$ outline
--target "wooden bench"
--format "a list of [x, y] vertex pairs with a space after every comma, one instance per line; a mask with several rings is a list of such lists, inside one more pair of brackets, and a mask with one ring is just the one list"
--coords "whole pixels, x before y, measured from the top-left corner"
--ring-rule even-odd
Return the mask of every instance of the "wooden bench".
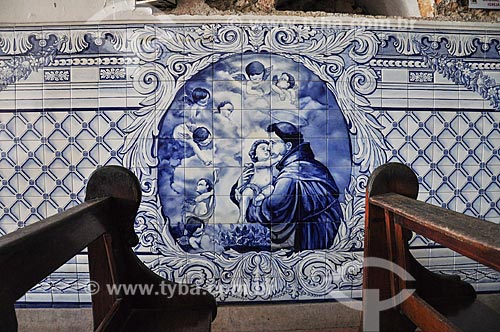
[[[422, 266], [410, 253], [408, 242], [413, 231], [480, 263], [500, 271], [500, 225], [485, 221], [415, 200], [418, 194], [418, 180], [411, 169], [401, 164], [389, 163], [378, 168], [371, 176], [367, 186], [366, 200], [365, 247], [365, 263], [369, 257], [376, 257], [396, 263], [410, 273], [414, 281], [404, 280], [386, 269], [365, 264], [364, 270], [363, 291], [366, 295], [368, 290], [379, 289], [381, 299], [397, 299], [398, 294], [407, 294], [410, 289], [417, 290], [399, 304], [393, 300], [394, 308], [383, 311], [379, 316], [380, 324], [377, 331], [415, 331], [416, 327], [425, 332], [474, 331], [500, 331], [500, 294], [477, 294], [471, 285], [462, 281], [456, 276], [445, 276], [433, 273]], [[364, 300], [363, 317], [373, 317], [379, 313]], [[364, 331], [372, 331], [366, 327], [371, 324], [365, 319], [362, 325]]]
[[[14, 308], [14, 304], [22, 295], [71, 258], [88, 246], [90, 279], [100, 287], [100, 291], [92, 295], [92, 305], [95, 331], [209, 331], [217, 310], [214, 297], [206, 292], [187, 285], [182, 286], [163, 279], [151, 271], [137, 258], [132, 248], [137, 245], [138, 239], [134, 231], [135, 216], [141, 200], [141, 189], [137, 178], [125, 168], [113, 166], [97, 169], [90, 178], [87, 187], [85, 203], [16, 231], [0, 237], [0, 331], [5, 332], [17, 331], [17, 321]], [[150, 294], [124, 294], [123, 290], [114, 294], [108, 293], [109, 285], [153, 285]]]

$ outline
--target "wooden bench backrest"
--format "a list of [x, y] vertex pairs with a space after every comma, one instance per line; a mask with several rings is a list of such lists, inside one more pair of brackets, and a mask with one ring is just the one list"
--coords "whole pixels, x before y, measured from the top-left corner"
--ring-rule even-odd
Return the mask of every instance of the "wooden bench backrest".
[[[416, 200], [418, 193], [418, 179], [411, 169], [401, 164], [389, 163], [378, 168], [371, 176], [367, 186], [366, 197], [365, 242], [365, 258], [378, 257], [395, 263], [402, 267], [416, 279], [412, 282], [406, 281], [387, 270], [365, 265], [363, 290], [380, 289], [381, 299], [393, 298], [400, 292], [411, 288], [417, 290], [407, 300], [380, 314], [380, 331], [415, 331], [415, 325], [425, 331], [460, 331], [462, 330], [434, 308], [437, 303], [450, 302], [460, 302], [469, 303], [475, 300], [476, 294], [472, 286], [454, 277], [448, 277], [432, 273], [419, 264], [410, 253], [408, 244], [412, 231], [424, 236], [450, 249], [462, 254], [494, 269], [500, 272], [500, 226], [495, 224]], [[365, 303], [364, 309], [365, 315], [371, 309]], [[500, 317], [490, 317], [498, 320]]]

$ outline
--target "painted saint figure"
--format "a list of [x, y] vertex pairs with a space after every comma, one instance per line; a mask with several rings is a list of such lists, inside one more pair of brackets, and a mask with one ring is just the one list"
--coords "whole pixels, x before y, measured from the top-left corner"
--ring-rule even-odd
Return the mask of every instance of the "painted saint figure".
[[[292, 248], [296, 251], [318, 249], [327, 249], [332, 245], [343, 217], [339, 201], [339, 190], [328, 168], [316, 159], [309, 143], [304, 141], [302, 134], [293, 124], [286, 122], [278, 122], [268, 126], [267, 131], [271, 133], [271, 151], [273, 156], [280, 156], [280, 161], [275, 165], [279, 173], [273, 182], [274, 189], [271, 195], [263, 199], [260, 204], [255, 204], [252, 200], [246, 211], [246, 221], [254, 223], [259, 223], [271, 229], [271, 250], [278, 250], [284, 248]], [[248, 176], [254, 171], [246, 169], [244, 176]]]

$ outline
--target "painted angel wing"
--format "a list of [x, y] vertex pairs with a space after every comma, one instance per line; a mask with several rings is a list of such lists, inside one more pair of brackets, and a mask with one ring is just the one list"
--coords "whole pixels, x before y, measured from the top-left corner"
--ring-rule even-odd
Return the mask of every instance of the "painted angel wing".
[[265, 68], [263, 79], [263, 80], [267, 80], [270, 77], [273, 66], [272, 65], [269, 67]]
[[275, 85], [277, 84], [279, 77], [278, 79], [278, 75], [274, 75], [272, 78], [272, 84]]
[[232, 78], [237, 81], [247, 81], [248, 79], [246, 75], [242, 73], [234, 73], [236, 74], [231, 74]]
[[190, 106], [191, 106], [195, 103], [186, 95], [185, 95], [179, 100], [182, 102]]

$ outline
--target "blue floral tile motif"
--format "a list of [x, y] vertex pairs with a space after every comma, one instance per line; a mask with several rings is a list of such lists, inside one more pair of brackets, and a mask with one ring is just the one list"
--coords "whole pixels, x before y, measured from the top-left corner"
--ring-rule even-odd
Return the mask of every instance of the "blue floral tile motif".
[[[88, 177], [97, 166], [116, 164], [130, 168], [140, 180], [144, 194], [135, 225], [141, 243], [134, 249], [153, 271], [172, 280], [192, 282], [212, 292], [220, 302], [300, 300], [343, 298], [358, 294], [362, 281], [362, 259], [365, 185], [373, 169], [388, 161], [403, 162], [414, 169], [420, 182], [420, 200], [500, 223], [499, 86], [497, 82], [499, 33], [491, 30], [486, 38], [481, 30], [466, 33], [451, 26], [447, 30], [346, 27], [326, 27], [314, 24], [241, 24], [147, 24], [24, 28], [21, 33], [0, 29], [0, 220], [0, 234], [5, 234], [82, 202]], [[27, 302], [88, 302], [88, 266], [83, 254], [26, 294]], [[439, 245], [417, 235], [411, 241], [416, 253], [425, 251], [427, 266], [449, 273], [459, 273], [483, 291], [500, 283], [500, 275], [488, 269], [438, 255]]]

